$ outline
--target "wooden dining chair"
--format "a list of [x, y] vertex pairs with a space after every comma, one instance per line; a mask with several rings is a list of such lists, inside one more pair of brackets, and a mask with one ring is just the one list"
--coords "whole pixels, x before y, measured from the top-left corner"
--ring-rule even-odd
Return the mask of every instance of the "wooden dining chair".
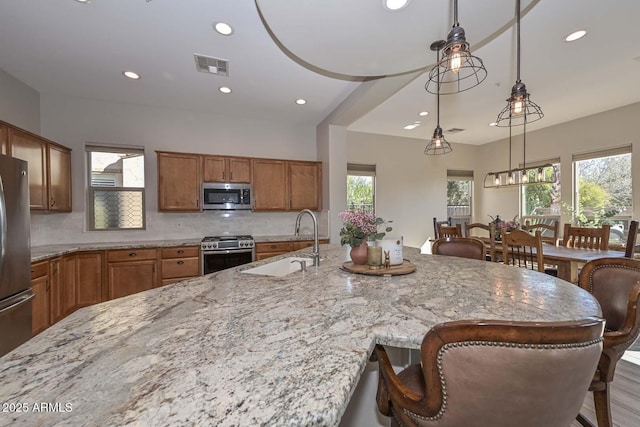
[[552, 224], [547, 224], [542, 222], [531, 224], [529, 220], [526, 220], [525, 224], [522, 228], [527, 231], [531, 232], [540, 231], [542, 235], [542, 243], [548, 244], [557, 245], [559, 237], [559, 221], [554, 220]]
[[[495, 223], [489, 223], [488, 224], [482, 223], [468, 223], [464, 222], [464, 233], [465, 237], [478, 237], [488, 246], [489, 250], [486, 256], [486, 261], [496, 261], [497, 259], [496, 255], [495, 240]], [[477, 236], [475, 231], [480, 230], [481, 236]]]
[[504, 264], [536, 270], [544, 273], [543, 251], [541, 235], [540, 231], [536, 231], [534, 235], [526, 231], [520, 229], [516, 229], [511, 232], [503, 233], [502, 238], [502, 255]]
[[434, 239], [438, 239], [442, 236], [439, 235], [439, 227], [440, 225], [451, 226], [451, 217], [450, 217], [446, 220], [444, 220], [438, 221], [436, 217], [433, 217], [434, 237]]
[[434, 326], [424, 337], [420, 351], [421, 363], [413, 365], [396, 374], [383, 345], [376, 345], [371, 359], [379, 363], [379, 376], [376, 400], [379, 411], [384, 415], [391, 417], [391, 426], [421, 426], [444, 427], [477, 426], [508, 427], [568, 427], [580, 411], [602, 349], [603, 319], [589, 318], [583, 320], [568, 322], [514, 322], [494, 320], [467, 320], [444, 323]]
[[634, 220], [630, 222], [627, 240], [625, 248], [625, 257], [629, 258], [633, 258], [635, 253], [637, 237], [640, 222]]
[[453, 238], [442, 238], [435, 241], [432, 247], [432, 253], [438, 255], [454, 256], [473, 259], [484, 260], [486, 251], [484, 242], [476, 238], [464, 237], [455, 237]]
[[[593, 394], [598, 427], [612, 427], [612, 422], [609, 385], [614, 379], [616, 365], [624, 353], [634, 342], [638, 337], [640, 333], [640, 260], [625, 258], [601, 258], [585, 263], [579, 278], [579, 286], [593, 294], [600, 304], [606, 324], [602, 354], [589, 389]], [[593, 426], [594, 424], [580, 414], [577, 419], [583, 426]]]
[[610, 231], [610, 225], [605, 224], [600, 227], [576, 227], [569, 224], [564, 224], [563, 242], [563, 246], [577, 248], [592, 249], [608, 250]]
[[438, 227], [438, 231], [439, 239], [449, 237], [463, 237], [462, 228], [461, 224], [457, 224], [454, 226], [448, 226], [440, 224]]

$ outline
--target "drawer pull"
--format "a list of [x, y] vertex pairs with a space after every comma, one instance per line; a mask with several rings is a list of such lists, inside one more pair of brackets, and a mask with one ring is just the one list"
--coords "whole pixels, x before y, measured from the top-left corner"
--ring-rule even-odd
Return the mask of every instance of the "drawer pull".
[[31, 271], [31, 273], [34, 273], [35, 269], [32, 268]]
[[180, 265], [184, 264], [184, 261], [177, 261], [177, 264]]
[[179, 254], [183, 254], [184, 252], [184, 250], [178, 250], [177, 254], [178, 253]]
[[275, 245], [271, 245], [271, 249], [276, 249], [277, 246]]
[[131, 253], [130, 252], [128, 256], [133, 257], [137, 256], [138, 255], [134, 252]]

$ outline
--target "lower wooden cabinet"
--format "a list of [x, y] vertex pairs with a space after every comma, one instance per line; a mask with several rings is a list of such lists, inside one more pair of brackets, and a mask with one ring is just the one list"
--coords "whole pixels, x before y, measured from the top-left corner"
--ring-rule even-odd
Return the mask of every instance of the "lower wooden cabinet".
[[108, 289], [108, 299], [113, 299], [129, 295], [156, 287], [158, 282], [157, 263], [157, 253], [156, 249], [128, 249], [126, 250], [116, 250], [108, 251], [107, 255]]
[[103, 252], [82, 252], [75, 255], [76, 259], [76, 305], [78, 308], [98, 303], [103, 301]]
[[200, 259], [199, 255], [200, 249], [198, 246], [193, 246], [189, 247], [173, 247], [161, 249], [161, 285], [166, 285], [200, 275]]
[[[310, 247], [313, 247], [313, 240], [302, 240], [300, 241], [289, 241], [267, 242], [256, 243], [255, 249], [256, 251], [256, 260], [260, 260], [284, 254], [293, 251]], [[329, 239], [318, 240], [320, 244], [329, 243]]]
[[32, 304], [32, 334], [35, 335], [47, 328], [50, 324], [50, 315], [49, 311], [50, 305], [49, 266], [49, 261], [43, 261], [32, 264], [31, 275], [31, 286], [34, 297]]

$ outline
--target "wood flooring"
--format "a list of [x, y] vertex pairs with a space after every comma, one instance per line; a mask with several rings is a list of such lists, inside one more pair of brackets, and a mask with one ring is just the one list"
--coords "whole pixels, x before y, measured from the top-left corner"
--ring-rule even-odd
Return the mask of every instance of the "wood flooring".
[[[626, 352], [622, 359], [618, 362], [613, 383], [611, 385], [611, 404], [612, 416], [614, 427], [636, 427], [640, 426], [640, 339], [631, 350]], [[592, 393], [588, 393], [585, 400], [581, 413], [595, 423], [595, 416]], [[574, 421], [570, 427], [580, 427], [580, 424]]]

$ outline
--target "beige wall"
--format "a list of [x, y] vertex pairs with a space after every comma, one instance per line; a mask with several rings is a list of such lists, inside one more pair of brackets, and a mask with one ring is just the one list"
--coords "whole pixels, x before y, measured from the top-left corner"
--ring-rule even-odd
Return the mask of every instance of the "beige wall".
[[0, 69], [0, 120], [10, 123], [37, 134], [40, 134], [40, 96], [38, 92], [6, 72]]

